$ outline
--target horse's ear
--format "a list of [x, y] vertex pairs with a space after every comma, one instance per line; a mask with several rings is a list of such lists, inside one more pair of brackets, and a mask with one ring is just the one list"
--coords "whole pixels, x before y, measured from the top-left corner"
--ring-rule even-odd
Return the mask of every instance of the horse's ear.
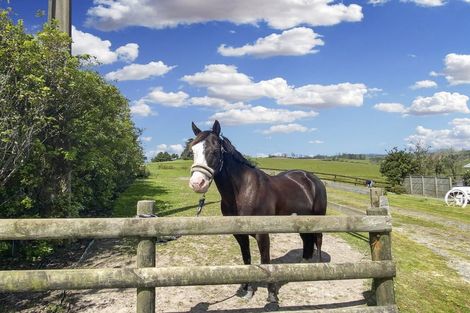
[[212, 132], [213, 132], [218, 136], [220, 136], [221, 128], [220, 124], [217, 119], [216, 121], [215, 119], [215, 121], [212, 128]]
[[197, 136], [201, 131], [194, 123], [193, 121], [192, 124], [192, 129], [194, 133], [194, 135], [195, 135]]

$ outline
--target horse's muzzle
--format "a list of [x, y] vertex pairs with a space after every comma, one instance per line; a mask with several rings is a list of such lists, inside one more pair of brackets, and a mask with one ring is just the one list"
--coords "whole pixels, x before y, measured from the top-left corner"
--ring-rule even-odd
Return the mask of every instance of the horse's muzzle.
[[205, 193], [209, 189], [211, 181], [207, 176], [199, 172], [193, 172], [189, 181], [189, 186], [194, 192], [199, 193]]

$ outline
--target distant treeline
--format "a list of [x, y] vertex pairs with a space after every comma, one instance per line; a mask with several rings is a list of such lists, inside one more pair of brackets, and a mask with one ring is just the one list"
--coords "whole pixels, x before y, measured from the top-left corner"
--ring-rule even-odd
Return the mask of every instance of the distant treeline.
[[283, 153], [285, 154], [268, 155], [268, 158], [284, 158], [307, 159], [329, 160], [333, 161], [348, 160], [369, 160], [375, 162], [382, 160], [386, 155], [370, 154], [363, 154], [343, 153], [331, 156], [332, 155], [323, 155], [319, 154], [315, 155], [306, 155], [291, 153], [292, 154]]

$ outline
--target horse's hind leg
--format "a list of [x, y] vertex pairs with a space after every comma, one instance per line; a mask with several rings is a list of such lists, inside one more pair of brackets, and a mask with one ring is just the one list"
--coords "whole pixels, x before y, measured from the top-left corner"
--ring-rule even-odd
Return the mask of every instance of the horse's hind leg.
[[[261, 263], [264, 264], [269, 264], [270, 262], [270, 241], [269, 234], [257, 234], [256, 237], [257, 242], [260, 253], [261, 259]], [[272, 283], [268, 283], [268, 296], [267, 301], [271, 303], [277, 303], [278, 301], [277, 290], [276, 284]]]
[[316, 238], [316, 234], [310, 233], [301, 233], [300, 235], [303, 242], [303, 262], [307, 262], [313, 258], [314, 247], [314, 243]]
[[[246, 265], [250, 265], [251, 263], [250, 244], [248, 235], [234, 235], [240, 247], [244, 264]], [[250, 299], [253, 297], [255, 290], [254, 286], [248, 282], [246, 283], [241, 285], [239, 289], [239, 293], [246, 299]]]
[[315, 236], [315, 243], [317, 247], [318, 253], [319, 262], [322, 262], [322, 254], [321, 250], [322, 244], [322, 240], [323, 234], [321, 233], [316, 233]]

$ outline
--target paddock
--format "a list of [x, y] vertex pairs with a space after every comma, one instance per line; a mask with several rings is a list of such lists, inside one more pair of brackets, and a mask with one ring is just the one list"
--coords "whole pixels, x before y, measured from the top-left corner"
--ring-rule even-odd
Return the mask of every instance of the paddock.
[[[324, 216], [216, 217], [182, 218], [178, 217], [156, 218], [68, 219], [58, 219], [0, 220], [0, 240], [26, 240], [72, 238], [109, 238], [136, 237], [140, 239], [137, 250], [137, 264], [135, 268], [129, 269], [120, 268], [8, 271], [0, 271], [0, 292], [23, 292], [30, 291], [114, 288], [137, 288], [137, 312], [155, 312], [155, 287], [230, 284], [237, 284], [249, 281], [263, 283], [373, 278], [377, 302], [375, 307], [356, 307], [304, 312], [396, 312], [393, 288], [393, 278], [396, 274], [395, 265], [391, 259], [390, 233], [392, 229], [391, 219], [386, 212], [378, 207], [378, 192], [371, 192], [372, 204], [367, 216]], [[300, 232], [369, 232], [372, 260], [355, 263], [280, 264], [260, 265], [178, 267], [155, 267], [155, 237], [171, 235], [208, 235], [242, 233], [297, 233]], [[153, 212], [153, 201], [139, 201], [138, 206], [138, 214], [148, 214]]]

